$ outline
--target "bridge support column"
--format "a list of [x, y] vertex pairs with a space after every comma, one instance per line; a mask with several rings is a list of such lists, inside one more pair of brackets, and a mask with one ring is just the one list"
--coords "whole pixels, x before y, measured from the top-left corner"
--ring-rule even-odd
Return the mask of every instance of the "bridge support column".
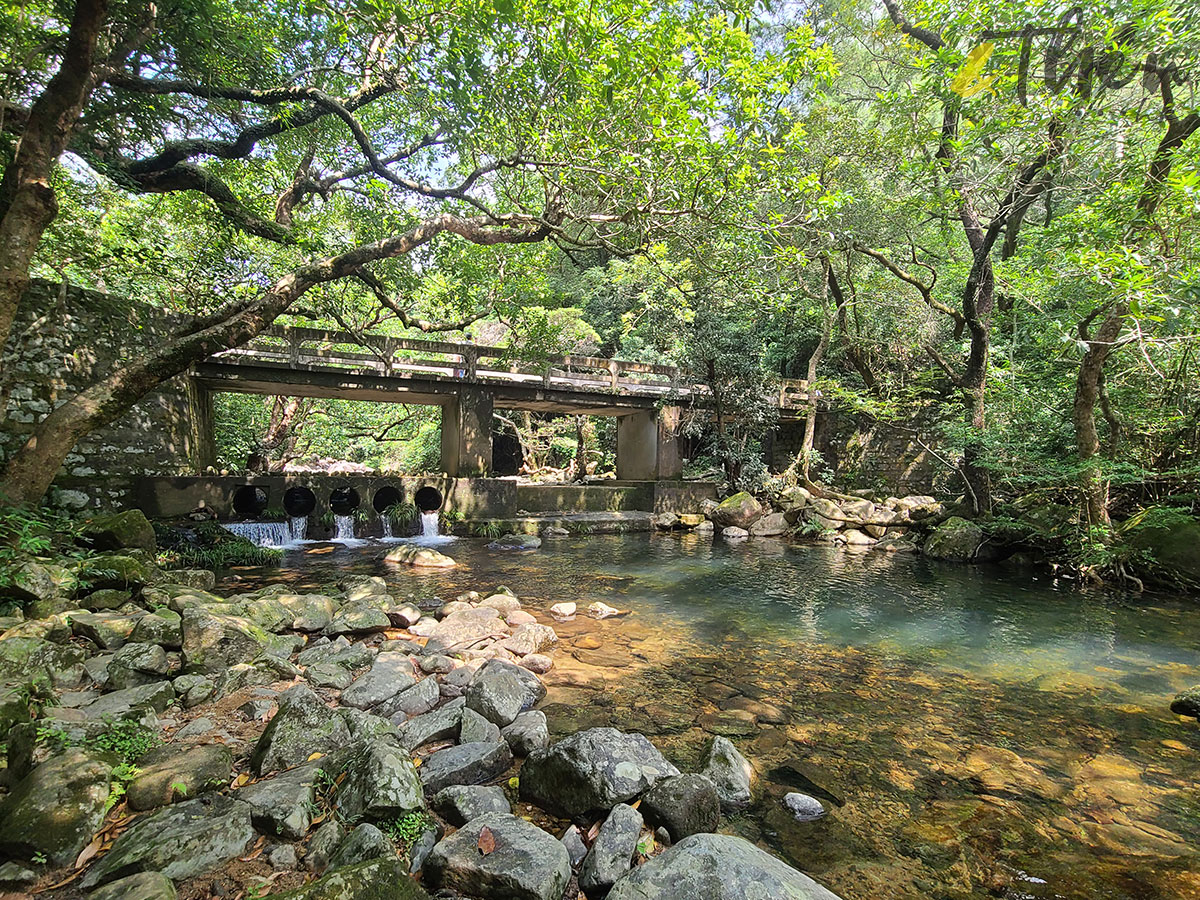
[[492, 453], [492, 430], [493, 398], [492, 393], [464, 387], [455, 398], [442, 406], [441, 421], [441, 465], [446, 474], [452, 477], [485, 476], [490, 472]]
[[619, 480], [652, 480], [675, 479], [681, 475], [681, 463], [678, 453], [676, 434], [680, 413], [678, 407], [667, 407], [660, 411], [648, 410], [619, 417], [617, 423], [616, 475]]

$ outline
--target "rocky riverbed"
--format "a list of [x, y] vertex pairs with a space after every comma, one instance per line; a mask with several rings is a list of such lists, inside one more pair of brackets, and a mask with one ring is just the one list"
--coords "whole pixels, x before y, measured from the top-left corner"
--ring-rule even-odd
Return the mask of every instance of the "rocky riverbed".
[[[835, 898], [833, 893], [748, 840], [719, 832], [723, 818], [751, 802], [755, 769], [727, 738], [710, 741], [695, 772], [682, 772], [644, 735], [606, 727], [584, 728], [552, 744], [541, 674], [553, 671], [558, 636], [552, 623], [537, 620], [508, 587], [404, 603], [381, 576], [348, 575], [333, 593], [298, 593], [282, 583], [224, 596], [214, 593], [214, 575], [202, 570], [159, 572], [132, 556], [142, 574], [82, 598], [87, 607], [7, 623], [0, 641], [7, 757], [0, 803], [0, 886], [19, 895], [167, 900], [174, 897], [419, 898], [428, 896], [550, 900], [562, 898]], [[559, 615], [607, 617], [621, 612], [600, 603], [586, 609], [557, 608]], [[795, 794], [796, 818], [822, 809], [819, 799]]]

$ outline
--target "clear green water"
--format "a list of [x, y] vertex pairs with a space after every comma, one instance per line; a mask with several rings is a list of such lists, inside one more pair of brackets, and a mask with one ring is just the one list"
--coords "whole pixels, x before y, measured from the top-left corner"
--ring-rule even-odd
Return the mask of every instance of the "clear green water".
[[[772, 849], [846, 898], [1200, 898], [1200, 729], [1167, 710], [1173, 694], [1200, 681], [1200, 604], [1181, 599], [1080, 592], [1030, 572], [942, 565], [919, 558], [756, 541], [730, 545], [686, 537], [637, 535], [548, 541], [536, 554], [499, 554], [470, 539], [442, 548], [460, 562], [455, 570], [421, 575], [380, 562], [385, 546], [319, 546], [288, 554], [282, 576], [317, 588], [350, 571], [384, 573], [400, 596], [442, 595], [508, 584], [535, 613], [560, 600], [608, 602], [630, 614], [600, 622], [584, 618], [555, 625], [561, 637], [546, 708], [557, 735], [602, 723], [645, 732], [681, 767], [693, 767], [712, 733], [728, 734], [760, 772], [761, 800], [726, 827]], [[817, 823], [798, 824], [780, 807], [779, 799], [797, 785], [790, 763], [843, 802]], [[246, 581], [281, 576], [244, 571]]]

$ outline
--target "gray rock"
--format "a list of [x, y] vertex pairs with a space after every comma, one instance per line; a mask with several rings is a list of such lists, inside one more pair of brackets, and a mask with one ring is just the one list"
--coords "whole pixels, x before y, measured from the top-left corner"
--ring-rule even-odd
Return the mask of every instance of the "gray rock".
[[109, 686], [116, 689], [124, 689], [154, 682], [163, 679], [169, 672], [170, 664], [165, 650], [157, 644], [128, 642], [116, 651], [108, 666], [107, 673]]
[[506, 772], [513, 762], [512, 754], [507, 744], [499, 743], [466, 743], [439, 751], [426, 758], [418, 771], [426, 793], [431, 795], [436, 794], [448, 786], [478, 784], [492, 780]]
[[[490, 812], [475, 819], [436, 845], [425, 864], [425, 878], [433, 886], [501, 900], [560, 900], [570, 878], [570, 867], [567, 851], [558, 840], [530, 823], [511, 815]], [[491, 832], [495, 849], [486, 855], [479, 852], [478, 842], [484, 827]]]
[[274, 871], [288, 871], [294, 869], [298, 862], [296, 848], [290, 844], [285, 844], [274, 847], [268, 854], [268, 859]]
[[347, 746], [352, 738], [343, 718], [327, 707], [306, 685], [296, 685], [280, 695], [278, 712], [262, 733], [251, 757], [251, 768], [259, 775], [296, 766], [306, 761], [314, 752], [329, 753]]
[[423, 786], [409, 753], [384, 738], [368, 739], [353, 750], [344, 771], [346, 776], [335, 796], [336, 805], [340, 815], [347, 821], [354, 822], [364, 817], [378, 819], [402, 815], [408, 811], [424, 807]]
[[447, 656], [435, 654], [421, 659], [419, 665], [420, 671], [430, 674], [446, 674], [455, 668], [454, 660]]
[[1171, 712], [1180, 715], [1196, 718], [1200, 718], [1200, 684], [1180, 693], [1175, 697], [1170, 705]]
[[391, 622], [386, 612], [377, 605], [367, 600], [350, 601], [336, 613], [331, 621], [323, 630], [325, 635], [365, 634], [385, 630], [391, 626]]
[[39, 878], [38, 873], [13, 861], [8, 861], [0, 865], [0, 887], [22, 889], [32, 886]]
[[578, 868], [586, 857], [589, 849], [583, 841], [581, 829], [572, 823], [566, 830], [559, 840], [567, 850], [571, 866], [573, 870]]
[[657, 782], [642, 798], [641, 811], [650, 825], [666, 827], [673, 843], [677, 843], [690, 835], [715, 831], [720, 823], [720, 800], [715, 787], [705, 776], [697, 774], [685, 774], [667, 778]]
[[467, 707], [479, 713], [500, 727], [508, 726], [522, 710], [526, 691], [515, 671], [516, 667], [481, 667], [476, 674], [466, 692]]
[[337, 606], [330, 597], [319, 594], [281, 594], [276, 597], [276, 601], [289, 612], [292, 618], [291, 625], [292, 629], [302, 632], [319, 632], [325, 629], [333, 619]]
[[178, 800], [191, 799], [204, 792], [225, 787], [229, 782], [232, 771], [232, 754], [229, 747], [219, 744], [211, 744], [182, 748], [176, 744], [169, 744], [155, 749], [138, 761], [138, 775], [127, 785], [126, 796], [129, 806], [135, 810], [146, 810], [169, 804]]
[[170, 683], [162, 681], [126, 689], [102, 695], [96, 700], [80, 710], [86, 718], [95, 721], [116, 720], [139, 718], [148, 710], [158, 713], [162, 712], [174, 701], [175, 693]]
[[489, 721], [474, 710], [464, 708], [461, 713], [461, 725], [459, 737], [460, 742], [465, 743], [472, 742], [495, 743], [501, 740], [501, 729], [495, 724]]
[[523, 668], [536, 674], [544, 674], [552, 669], [554, 664], [553, 659], [549, 656], [538, 653], [528, 654], [521, 660], [518, 665]]
[[126, 549], [140, 549], [154, 552], [157, 548], [153, 527], [141, 510], [134, 509], [116, 513], [102, 515], [89, 519], [80, 529], [79, 540], [83, 545], [99, 551], [106, 551]]
[[440, 700], [441, 695], [437, 680], [432, 677], [427, 677], [376, 707], [374, 712], [391, 718], [395, 724], [400, 725], [409, 718], [423, 714], [433, 709]]
[[437, 623], [430, 631], [429, 637], [448, 650], [462, 650], [486, 638], [507, 636], [507, 629], [499, 613], [491, 607], [479, 607], [462, 609], [447, 616]]
[[141, 872], [110, 883], [99, 888], [89, 895], [89, 900], [176, 900], [177, 893], [171, 880], [159, 872]]
[[80, 749], [70, 749], [40, 764], [16, 785], [0, 807], [0, 851], [27, 859], [40, 852], [54, 866], [71, 865], [101, 824], [109, 793], [110, 766], [89, 756]]
[[263, 698], [261, 699], [252, 699], [241, 705], [237, 710], [249, 721], [261, 721], [266, 719], [274, 706], [274, 702], [270, 699]]
[[499, 642], [499, 646], [518, 656], [522, 656], [540, 652], [554, 645], [558, 640], [557, 634], [552, 627], [544, 624], [530, 623], [521, 625], [515, 629], [511, 636]]
[[185, 674], [177, 677], [171, 683], [179, 699], [185, 708], [192, 708], [212, 698], [216, 692], [217, 687], [213, 680], [207, 676], [198, 674]]
[[132, 601], [132, 593], [126, 590], [104, 589], [95, 591], [83, 598], [82, 603], [85, 608], [92, 611], [118, 610]]
[[198, 673], [220, 673], [235, 664], [252, 662], [262, 654], [268, 643], [268, 636], [265, 630], [247, 619], [234, 616], [214, 613], [202, 607], [190, 606], [182, 611], [182, 647], [186, 671]]
[[182, 618], [178, 613], [166, 608], [160, 608], [138, 619], [130, 635], [130, 642], [157, 644], [167, 649], [178, 650], [182, 645]]
[[579, 875], [579, 885], [589, 897], [601, 897], [608, 893], [614, 883], [630, 870], [643, 824], [643, 818], [639, 812], [626, 804], [622, 803], [614, 806], [598, 833], [582, 864]]
[[609, 900], [785, 900], [840, 900], [837, 896], [813, 880], [742, 838], [715, 834], [698, 834], [687, 838], [637, 868], [616, 883], [608, 896]]
[[320, 664], [329, 664], [339, 666], [345, 669], [356, 669], [370, 664], [375, 655], [370, 648], [360, 643], [352, 643], [344, 637], [340, 637], [333, 641], [315, 642], [299, 654], [296, 661], [302, 667], [314, 666]]
[[318, 873], [322, 872], [327, 868], [330, 858], [344, 838], [343, 827], [335, 820], [329, 820], [322, 824], [314, 833], [308, 844], [305, 852], [304, 863], [306, 869]]
[[499, 659], [491, 659], [484, 663], [476, 674], [497, 670], [506, 671], [514, 675], [521, 683], [524, 691], [521, 708], [522, 711], [531, 709], [546, 697], [546, 689], [541, 680], [534, 672], [508, 661]]
[[749, 537], [749, 532], [745, 529], [735, 526], [727, 526], [721, 530], [721, 536], [727, 540], [743, 540]]
[[437, 710], [417, 716], [397, 726], [398, 741], [401, 746], [411, 751], [429, 742], [454, 738], [459, 735], [463, 705], [463, 701], [459, 699], [451, 702]]
[[769, 513], [756, 521], [749, 527], [749, 533], [754, 536], [778, 536], [783, 534], [787, 531], [788, 523], [783, 513]]
[[820, 800], [807, 794], [797, 792], [787, 793], [783, 799], [783, 804], [798, 822], [808, 822], [824, 817], [827, 811]]
[[389, 607], [386, 612], [393, 626], [400, 628], [407, 628], [417, 623], [420, 619], [422, 615], [421, 611], [410, 605], [400, 607]]
[[253, 824], [259, 831], [292, 840], [302, 839], [309, 831], [315, 800], [315, 784], [320, 771], [320, 764], [310, 764], [293, 769], [255, 783], [247, 785], [236, 792], [236, 798], [248, 804]]
[[631, 801], [662, 779], [680, 774], [643, 735], [622, 733], [612, 728], [594, 728], [579, 732], [543, 750], [530, 754], [521, 771], [520, 797], [554, 814], [571, 818], [581, 817], [592, 811], [609, 809], [617, 803]]
[[549, 744], [549, 732], [545, 714], [541, 711], [531, 710], [519, 714], [513, 722], [501, 730], [501, 734], [512, 750], [514, 756], [525, 757], [535, 751], [545, 749]]
[[492, 594], [478, 601], [477, 605], [481, 607], [489, 607], [496, 610], [501, 616], [506, 617], [513, 612], [522, 608], [522, 605], [518, 598], [511, 594], [502, 592]]
[[360, 709], [370, 709], [392, 698], [415, 684], [412, 664], [407, 655], [400, 653], [379, 653], [371, 664], [371, 668], [357, 679], [343, 691], [339, 701], [343, 704]]
[[140, 872], [156, 871], [176, 881], [208, 871], [245, 852], [246, 846], [255, 836], [247, 804], [212, 793], [200, 798], [171, 806], [140, 819], [117, 839], [110, 851], [99, 860], [80, 883], [86, 889]]
[[711, 781], [716, 789], [723, 808], [730, 811], [747, 805], [751, 802], [754, 777], [753, 767], [740, 753], [729, 739], [722, 737], [714, 737], [709, 745], [701, 773]]
[[510, 533], [504, 535], [488, 544], [488, 549], [511, 551], [527, 551], [539, 549], [543, 543], [539, 537], [532, 535]]
[[338, 846], [329, 859], [329, 869], [336, 869], [369, 860], [395, 858], [396, 849], [392, 841], [375, 826], [366, 823], [356, 826]]
[[460, 826], [477, 817], [489, 813], [499, 813], [512, 814], [511, 806], [502, 788], [498, 786], [466, 785], [452, 785], [438, 792], [431, 803], [435, 812], [452, 825]]
[[975, 523], [957, 516], [952, 516], [939, 525], [927, 539], [922, 547], [922, 554], [935, 559], [955, 561], [968, 561], [974, 558], [984, 539], [982, 530]]
[[356, 741], [370, 737], [385, 737], [394, 742], [398, 735], [398, 728], [387, 719], [376, 714], [352, 708], [342, 708], [337, 711], [346, 723], [350, 731], [352, 739]]
[[273, 900], [429, 900], [429, 896], [418, 883], [407, 875], [401, 862], [393, 855], [389, 858], [372, 859], [352, 866], [339, 867], [320, 878], [292, 891], [270, 895]]
[[113, 613], [99, 612], [101, 613], [74, 613], [70, 615], [70, 623], [73, 633], [90, 641], [102, 650], [115, 650], [126, 644], [142, 615], [124, 615]]

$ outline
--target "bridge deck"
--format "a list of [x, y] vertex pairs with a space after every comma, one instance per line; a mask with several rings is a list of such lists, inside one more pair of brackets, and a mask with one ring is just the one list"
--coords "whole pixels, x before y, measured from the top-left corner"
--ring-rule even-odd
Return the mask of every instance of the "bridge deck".
[[[517, 358], [506, 348], [289, 327], [274, 327], [253, 343], [217, 354], [194, 367], [192, 374], [213, 391], [439, 405], [452, 401], [466, 386], [493, 394], [496, 407], [562, 414], [621, 415], [653, 408], [665, 400], [671, 405], [705, 404], [710, 392], [677, 367], [585, 356], [566, 356], [537, 359]], [[807, 382], [784, 380], [774, 401], [785, 419], [798, 415], [807, 402]]]

